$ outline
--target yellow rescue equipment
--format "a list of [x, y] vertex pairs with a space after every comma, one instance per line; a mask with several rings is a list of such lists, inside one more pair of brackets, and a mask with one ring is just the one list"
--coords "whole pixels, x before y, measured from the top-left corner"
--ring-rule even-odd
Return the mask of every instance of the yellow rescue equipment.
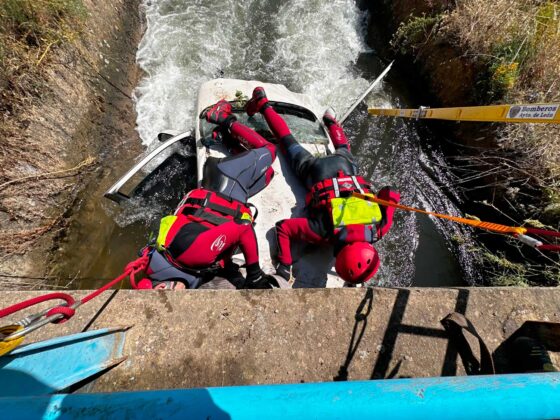
[[488, 122], [523, 123], [541, 123], [560, 124], [560, 104], [522, 104], [518, 105], [504, 105], [446, 108], [437, 108], [421, 107], [418, 109], [394, 109], [368, 108], [369, 115], [421, 119], [435, 119], [457, 121]]
[[[343, 198], [341, 197], [333, 198], [330, 200], [332, 220], [334, 228], [340, 228], [345, 226], [358, 224], [367, 225], [377, 224], [382, 220], [382, 214], [379, 204], [375, 202], [365, 200], [359, 197], [353, 196]], [[374, 197], [374, 194], [364, 194], [364, 196], [370, 197]]]
[[160, 222], [160, 225], [156, 242], [156, 247], [159, 251], [163, 252], [165, 249], [166, 238], [172, 225], [177, 219], [177, 215], [169, 215], [162, 218]]
[[23, 326], [19, 325], [7, 325], [9, 326], [0, 327], [0, 356], [1, 356], [10, 352], [19, 346], [24, 340], [24, 336], [19, 337], [11, 340], [4, 341], [2, 337], [7, 337], [23, 329]]

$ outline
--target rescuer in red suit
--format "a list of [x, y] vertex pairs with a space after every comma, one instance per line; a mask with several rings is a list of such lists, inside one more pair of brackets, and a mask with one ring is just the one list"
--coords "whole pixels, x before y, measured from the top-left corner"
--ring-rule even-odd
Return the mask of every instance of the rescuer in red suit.
[[[271, 182], [274, 172], [271, 166], [276, 157], [276, 147], [253, 130], [237, 121], [228, 102], [221, 100], [206, 112], [206, 120], [219, 126], [215, 132], [238, 154], [222, 159], [210, 157], [205, 164], [202, 186], [188, 193], [167, 225], [161, 224], [157, 247], [152, 247], [150, 262], [147, 272], [149, 279], [143, 279], [139, 284], [140, 288], [196, 288], [218, 275], [227, 278], [239, 288], [270, 288], [278, 285], [273, 276], [265, 275], [260, 268], [257, 241], [253, 227], [253, 218], [248, 199], [262, 190]], [[239, 247], [245, 258], [246, 280], [242, 277], [231, 260], [232, 253]]]
[[[309, 217], [285, 219], [275, 224], [279, 249], [277, 273], [286, 279], [291, 279], [292, 256], [290, 248], [291, 241], [302, 241], [315, 244], [333, 243], [336, 260], [335, 269], [339, 276], [347, 282], [354, 284], [365, 282], [374, 276], [380, 265], [379, 256], [373, 244], [384, 236], [391, 227], [395, 207], [384, 207], [353, 198], [349, 202], [352, 192], [372, 194], [372, 185], [358, 174], [358, 170], [347, 139], [342, 128], [335, 119], [334, 112], [327, 111], [322, 119], [328, 129], [335, 149], [333, 154], [323, 157], [315, 157], [301, 146], [293, 136], [285, 122], [270, 105], [262, 87], [256, 87], [246, 109], [249, 116], [259, 112], [263, 115], [275, 136], [280, 143], [281, 149], [287, 156], [294, 171], [308, 189], [307, 202]], [[400, 194], [385, 187], [377, 193], [378, 198], [398, 203]], [[349, 207], [355, 209], [354, 214], [361, 223], [350, 223], [341, 216]], [[337, 213], [333, 204], [342, 210]]]

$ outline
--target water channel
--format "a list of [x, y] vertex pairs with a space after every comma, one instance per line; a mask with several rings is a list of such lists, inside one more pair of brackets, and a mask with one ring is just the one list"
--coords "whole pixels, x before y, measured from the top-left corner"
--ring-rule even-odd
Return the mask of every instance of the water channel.
[[[331, 105], [341, 114], [386, 66], [365, 43], [369, 12], [359, 10], [354, 0], [333, 0], [327, 8], [318, 0], [297, 0], [281, 2], [270, 0], [224, 1], [217, 4], [208, 0], [145, 0], [147, 29], [138, 51], [138, 64], [146, 74], [135, 92], [138, 131], [145, 146], [149, 147], [157, 133], [165, 129], [188, 130], [193, 126], [197, 91], [202, 82], [218, 77], [244, 79], [283, 84], [293, 91], [311, 95], [325, 106]], [[366, 106], [362, 104], [346, 123], [345, 128], [364, 176], [372, 180], [376, 188], [390, 184], [400, 190], [404, 204], [459, 215], [458, 200], [441, 168], [443, 160], [436, 138], [417, 130], [415, 123], [392, 119], [377, 120], [367, 116]], [[144, 244], [158, 220], [173, 204], [174, 196], [163, 206], [157, 196], [121, 210], [97, 193], [86, 200], [99, 200], [103, 203], [84, 215], [56, 257], [58, 275], [77, 278], [74, 287], [92, 287], [120, 273], [124, 266]], [[391, 232], [378, 244], [383, 266], [377, 276], [383, 286], [456, 286], [471, 283], [476, 276], [476, 267], [468, 254], [469, 233], [454, 225], [411, 213], [398, 212]], [[370, 105], [404, 108], [410, 101], [401, 84], [392, 75], [367, 100]], [[103, 183], [108, 185], [120, 175], [117, 170], [109, 170]], [[94, 243], [85, 239], [94, 233], [92, 226], [104, 232]]]

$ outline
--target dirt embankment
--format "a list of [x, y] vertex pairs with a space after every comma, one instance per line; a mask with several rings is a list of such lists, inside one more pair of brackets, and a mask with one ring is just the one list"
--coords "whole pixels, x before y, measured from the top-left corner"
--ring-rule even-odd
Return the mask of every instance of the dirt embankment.
[[[33, 33], [27, 16], [17, 9], [22, 3], [6, 3], [4, 13], [14, 13], [14, 33], [4, 33], [4, 42], [21, 46], [22, 56], [0, 55], [3, 79], [0, 87], [4, 90], [0, 123], [2, 142], [0, 146], [0, 267], [0, 288], [36, 286], [45, 274], [47, 261], [59, 238], [64, 236], [68, 218], [80, 204], [88, 185], [94, 185], [103, 170], [103, 161], [110, 155], [116, 155], [140, 143], [136, 132], [132, 92], [137, 84], [136, 51], [143, 29], [139, 0], [116, 0], [111, 2], [86, 0], [79, 3], [84, 17], [71, 32], [69, 23], [58, 15], [55, 28], [65, 35], [43, 44], [45, 37], [29, 38]], [[19, 63], [21, 56], [29, 61]]]
[[[438, 101], [438, 105], [455, 106], [469, 105], [475, 103], [475, 93], [476, 79], [481, 70], [481, 66], [467, 56], [448, 40], [436, 37], [432, 30], [436, 21], [432, 18], [450, 10], [454, 2], [447, 0], [398, 0], [390, 1], [378, 0], [369, 6], [371, 11], [371, 23], [368, 42], [385, 56], [399, 59], [397, 65], [402, 73], [414, 81], [413, 89], [421, 96]], [[416, 23], [415, 27], [410, 30], [409, 39], [403, 40], [407, 45], [392, 46], [400, 28], [416, 19], [425, 19]]]
[[[460, 2], [448, 0], [379, 0], [367, 3], [370, 10], [369, 42], [384, 58], [397, 60], [397, 76], [407, 81], [418, 102], [409, 105], [462, 106], [507, 103], [560, 103], [560, 50], [553, 47], [560, 42], [560, 5], [550, 1], [498, 0], [491, 4], [483, 0], [467, 0]], [[531, 224], [541, 228], [543, 223], [555, 229], [560, 228], [560, 126], [529, 124], [517, 125], [471, 123], [421, 122], [421, 127], [440, 134], [440, 140], [448, 157], [449, 167], [465, 197], [465, 212], [508, 224]], [[526, 248], [522, 251], [516, 246], [504, 246], [505, 239], [483, 236], [482, 253], [500, 266], [495, 271], [498, 285], [521, 284], [560, 284], [560, 276], [555, 254], [551, 261]]]

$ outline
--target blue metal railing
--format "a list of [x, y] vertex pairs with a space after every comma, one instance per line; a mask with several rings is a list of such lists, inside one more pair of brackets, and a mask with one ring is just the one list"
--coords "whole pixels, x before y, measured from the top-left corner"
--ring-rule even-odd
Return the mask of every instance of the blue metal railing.
[[147, 418], [232, 419], [262, 418], [283, 420], [297, 418], [335, 419], [356, 418], [428, 418], [483, 419], [487, 418], [522, 419], [537, 419], [560, 418], [560, 373], [541, 373], [535, 374], [406, 379], [285, 385], [242, 386], [219, 388], [186, 389], [96, 394], [79, 394], [16, 398], [0, 398], [3, 418], [10, 419], [44, 418], [53, 419], [111, 417], [133, 419]]

